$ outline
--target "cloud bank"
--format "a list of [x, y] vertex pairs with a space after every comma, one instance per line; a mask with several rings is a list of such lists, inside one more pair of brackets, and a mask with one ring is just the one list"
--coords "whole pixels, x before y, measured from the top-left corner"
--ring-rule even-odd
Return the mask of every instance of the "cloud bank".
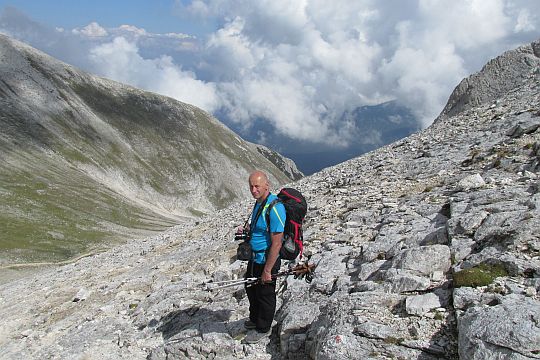
[[76, 29], [55, 29], [36, 23], [14, 9], [5, 9], [0, 16], [0, 31], [29, 43], [63, 60], [95, 73], [148, 90], [164, 94], [225, 116], [224, 120], [248, 129], [255, 121], [262, 121], [279, 133], [298, 139], [322, 144], [345, 145], [350, 141], [352, 123], [344, 120], [346, 114], [361, 106], [395, 100], [411, 109], [424, 126], [429, 125], [443, 108], [450, 93], [462, 78], [477, 70], [491, 58], [507, 50], [540, 37], [540, 2], [520, 0], [456, 0], [451, 2], [435, 0], [378, 1], [372, 0], [346, 1], [299, 0], [293, 2], [286, 0], [207, 0], [195, 0], [188, 3], [177, 1], [175, 11], [216, 21], [221, 26], [205, 38], [197, 38], [188, 34], [152, 34], [132, 24], [106, 30], [96, 21]]

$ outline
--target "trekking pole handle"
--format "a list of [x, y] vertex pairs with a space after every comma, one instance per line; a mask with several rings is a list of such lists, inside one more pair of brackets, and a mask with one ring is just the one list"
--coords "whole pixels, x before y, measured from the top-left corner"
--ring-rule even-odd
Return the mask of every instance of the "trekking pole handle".
[[295, 267], [292, 269], [292, 273], [296, 276], [300, 276], [305, 275], [309, 273], [313, 273], [316, 267], [316, 265], [315, 264], [311, 264], [303, 263], [305, 264], [300, 264]]
[[302, 278], [307, 275], [312, 279], [313, 278], [313, 274], [316, 267], [316, 265], [315, 264], [311, 264], [303, 263], [304, 264], [299, 264], [297, 265], [293, 268], [272, 275], [272, 279], [279, 277], [279, 276], [294, 275], [295, 278]]

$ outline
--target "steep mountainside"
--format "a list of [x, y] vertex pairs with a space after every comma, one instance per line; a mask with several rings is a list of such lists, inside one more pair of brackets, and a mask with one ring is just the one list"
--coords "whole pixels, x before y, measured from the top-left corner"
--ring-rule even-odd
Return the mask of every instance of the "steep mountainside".
[[468, 110], [490, 101], [496, 100], [510, 91], [521, 86], [524, 81], [526, 81], [530, 69], [535, 67], [540, 56], [540, 45], [537, 43], [532, 43], [532, 45], [519, 48], [515, 50], [506, 52], [500, 56], [488, 62], [480, 72], [462, 80], [460, 84], [455, 88], [441, 114], [438, 119], [456, 115], [463, 111]]
[[[209, 291], [212, 282], [241, 278], [246, 264], [235, 260], [234, 229], [250, 211], [251, 203], [246, 200], [202, 219], [177, 226], [160, 235], [138, 241], [0, 287], [0, 358], [199, 359], [507, 359], [538, 359], [540, 355], [540, 97], [540, 58], [533, 55], [519, 73], [507, 72], [509, 83], [519, 76], [519, 86], [485, 99], [481, 103], [439, 120], [429, 128], [400, 141], [302, 179], [292, 185], [305, 193], [309, 206], [304, 235], [311, 262], [317, 266], [312, 284], [291, 277], [279, 279], [278, 312], [271, 336], [254, 345], [243, 344], [248, 302], [241, 286]], [[519, 54], [540, 46], [540, 41], [516, 50]]]
[[245, 183], [247, 174], [255, 168], [262, 168], [268, 171], [275, 183], [282, 183], [302, 176], [293, 164], [275, 152], [270, 159], [260, 153], [261, 147], [244, 141], [208, 114], [193, 106], [87, 74], [21, 43], [0, 34], [0, 160], [2, 165], [0, 169], [0, 264], [5, 263], [66, 259], [106, 239], [142, 231], [163, 229], [189, 217], [216, 211], [250, 194]]

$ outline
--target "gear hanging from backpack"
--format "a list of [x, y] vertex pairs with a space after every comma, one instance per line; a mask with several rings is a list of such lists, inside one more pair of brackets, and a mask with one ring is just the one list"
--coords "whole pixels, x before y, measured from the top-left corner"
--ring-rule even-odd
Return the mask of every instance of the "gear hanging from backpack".
[[303, 237], [302, 224], [307, 212], [307, 203], [305, 198], [299, 190], [292, 188], [283, 188], [277, 195], [277, 199], [273, 200], [268, 206], [268, 209], [266, 213], [266, 222], [268, 229], [270, 224], [270, 219], [269, 215], [271, 209], [277, 202], [281, 202], [284, 206], [286, 213], [286, 218], [284, 230], [282, 246], [280, 252], [280, 258], [284, 260], [295, 260], [299, 255], [301, 258], [303, 251]]

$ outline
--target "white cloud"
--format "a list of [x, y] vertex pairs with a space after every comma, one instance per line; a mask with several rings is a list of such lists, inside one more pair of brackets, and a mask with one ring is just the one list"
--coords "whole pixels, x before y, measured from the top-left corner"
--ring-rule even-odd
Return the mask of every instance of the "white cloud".
[[380, 68], [380, 78], [389, 81], [389, 91], [402, 101], [408, 104], [413, 112], [424, 125], [429, 125], [433, 119], [437, 116], [449, 95], [447, 86], [442, 88], [441, 84], [457, 84], [465, 74], [461, 57], [457, 56], [453, 44], [429, 49], [417, 49], [409, 47], [403, 47], [396, 50], [391, 60], [384, 63]]
[[145, 29], [136, 27], [137, 26], [129, 25], [121, 25], [118, 29], [118, 30], [132, 33], [139, 36], [144, 36], [148, 35], [148, 34]]
[[[451, 3], [438, 0], [403, 1], [397, 7], [395, 2], [366, 0], [353, 2], [342, 0], [329, 2], [320, 0], [290, 2], [285, 0], [237, 1], [218, 0], [192, 3], [199, 10], [203, 8], [206, 16], [218, 16], [226, 23], [211, 39], [207, 50], [218, 62], [206, 57], [206, 67], [212, 69], [215, 76], [229, 85], [219, 87], [220, 94], [227, 99], [226, 106], [234, 120], [248, 122], [257, 117], [265, 118], [283, 133], [294, 133], [297, 137], [335, 143], [336, 137], [345, 142], [349, 140], [340, 123], [343, 114], [365, 104], [374, 104], [396, 98], [411, 109], [425, 125], [429, 125], [442, 109], [450, 93], [463, 77], [478, 69], [478, 62], [470, 62], [471, 58], [480, 59], [481, 65], [515, 43], [515, 31], [530, 31], [538, 21], [528, 16], [526, 3], [498, 0], [456, 0]], [[528, 36], [526, 42], [535, 38]]]
[[[504, 0], [454, 0], [450, 6], [446, 1], [435, 0], [420, 0], [419, 5], [418, 25], [413, 33], [413, 39], [422, 41], [421, 47], [440, 46], [442, 42], [451, 43], [457, 48], [464, 49], [472, 49], [487, 43], [491, 43], [499, 40], [510, 32], [510, 19], [504, 12]], [[420, 39], [414, 35], [421, 35]]]
[[527, 32], [536, 30], [536, 27], [533, 18], [528, 10], [524, 9], [523, 9], [519, 11], [519, 12], [514, 29], [514, 32], [518, 33], [521, 32]]
[[90, 50], [90, 59], [104, 76], [141, 88], [172, 97], [199, 107], [210, 112], [215, 111], [220, 103], [215, 92], [215, 86], [211, 83], [205, 83], [196, 79], [195, 74], [185, 71], [175, 64], [170, 56], [164, 56], [154, 59], [145, 59], [140, 56], [138, 46], [122, 37], [117, 37], [111, 42], [100, 45]]
[[89, 37], [104, 37], [108, 35], [107, 31], [97, 23], [96, 22], [92, 22], [86, 26], [81, 29], [75, 29], [74, 28], [73, 33], [77, 35], [83, 35]]
[[[220, 17], [224, 25], [209, 38], [198, 68], [217, 84], [217, 92], [231, 120], [249, 126], [255, 118], [268, 121], [281, 133], [303, 139], [342, 145], [350, 140], [349, 124], [343, 124], [343, 114], [365, 104], [375, 104], [395, 98], [409, 106], [426, 126], [438, 115], [454, 86], [473, 69], [467, 67], [466, 58], [469, 53], [477, 54], [484, 51], [483, 46], [493, 51], [493, 44], [504, 40], [520, 24], [520, 29], [531, 29], [531, 20], [521, 13], [521, 19], [513, 20], [506, 11], [509, 5], [501, 0], [456, 0], [450, 6], [447, 2], [432, 0], [408, 1], [401, 8], [395, 9], [395, 3], [371, 1], [339, 1], [305, 0], [292, 2], [284, 0], [238, 1], [215, 0], [211, 1], [193, 1], [188, 7], [199, 15]], [[484, 63], [489, 57], [482, 54]], [[403, 11], [406, 7], [416, 12]]]
[[303, 6], [287, 7], [288, 2], [265, 2], [262, 6], [269, 5], [274, 12], [253, 15], [253, 9], [248, 9], [249, 15], [235, 17], [211, 37], [208, 43], [205, 67], [223, 85], [218, 88], [233, 121], [249, 123], [255, 118], [263, 118], [273, 124], [279, 132], [302, 139], [342, 144], [348, 140], [348, 135], [337, 122], [344, 110], [350, 110], [363, 100], [376, 102], [373, 98], [381, 98], [377, 95], [358, 94], [358, 86], [373, 81], [373, 71], [370, 60], [380, 55], [379, 45], [358, 41], [359, 35], [355, 33], [350, 36], [336, 33], [334, 43], [327, 38], [309, 21], [305, 10], [306, 2], [297, 2]]

